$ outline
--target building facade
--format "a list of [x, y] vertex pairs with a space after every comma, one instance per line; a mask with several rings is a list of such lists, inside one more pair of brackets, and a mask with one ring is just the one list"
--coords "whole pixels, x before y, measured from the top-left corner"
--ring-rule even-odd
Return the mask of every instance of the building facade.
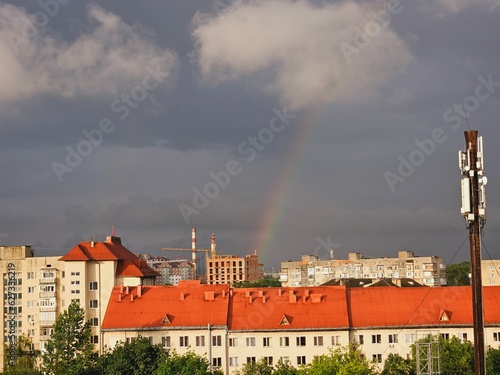
[[250, 254], [243, 257], [232, 255], [217, 255], [207, 258], [206, 263], [207, 274], [206, 275], [206, 280], [207, 284], [231, 284], [244, 281], [254, 282], [264, 278], [264, 274], [263, 269], [263, 265], [259, 263], [258, 255], [255, 251], [254, 254]]
[[31, 246], [0, 246], [0, 265], [3, 276], [4, 304], [4, 315], [0, 327], [4, 333], [4, 343], [8, 344], [7, 349], [1, 344], [0, 349], [0, 360], [2, 365], [13, 357], [15, 344], [20, 336], [24, 334], [32, 340], [34, 350], [44, 351], [57, 317], [73, 300], [77, 300], [86, 312], [86, 319], [92, 320], [92, 339], [98, 351], [102, 352], [100, 328], [113, 287], [120, 285], [154, 285], [154, 280], [158, 274], [122, 245], [120, 237], [110, 236], [103, 242], [88, 241], [80, 243], [62, 257], [35, 257]]
[[[176, 287], [145, 286], [128, 289], [114, 287], [102, 327], [104, 344], [112, 349], [120, 341], [126, 342], [140, 335], [149, 337], [154, 344], [159, 344], [180, 354], [190, 351], [207, 358], [213, 367], [221, 368], [225, 374], [234, 374], [243, 364], [264, 358], [269, 364], [276, 365], [279, 360], [286, 361], [296, 367], [311, 362], [315, 356], [329, 354], [329, 349], [347, 345], [356, 340], [367, 358], [382, 366], [389, 354], [399, 354], [405, 358], [410, 356], [412, 344], [430, 334], [450, 338], [455, 335], [462, 340], [473, 341], [471, 287], [400, 288], [394, 287], [362, 288], [347, 288], [343, 286], [324, 287], [266, 288], [231, 288], [227, 285], [204, 285], [194, 282], [182, 282]], [[497, 307], [500, 300], [500, 287], [484, 287], [485, 344], [498, 349], [500, 342], [500, 311]]]
[[156, 285], [177, 285], [182, 280], [195, 280], [196, 278], [195, 266], [192, 262], [188, 262], [186, 259], [178, 260], [168, 260], [159, 262], [155, 262], [154, 259], [152, 261], [148, 261], [148, 265], [158, 273], [159, 275], [156, 280]]
[[303, 255], [301, 261], [289, 261], [281, 263], [280, 280], [283, 286], [317, 286], [325, 283], [333, 279], [340, 279], [353, 278], [360, 279], [369, 278], [373, 279], [380, 278], [396, 279], [401, 278], [411, 278], [423, 285], [432, 286], [439, 286], [446, 285], [445, 268], [441, 257], [435, 256], [417, 256], [411, 251], [398, 251], [398, 258], [366, 258], [359, 253], [349, 253], [346, 260], [333, 259], [321, 260], [315, 255]]

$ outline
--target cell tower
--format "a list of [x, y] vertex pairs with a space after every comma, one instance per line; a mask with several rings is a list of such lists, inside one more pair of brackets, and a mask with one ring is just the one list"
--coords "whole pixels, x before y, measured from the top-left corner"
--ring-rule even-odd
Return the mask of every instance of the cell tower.
[[466, 151], [459, 151], [459, 165], [462, 176], [461, 182], [462, 202], [461, 213], [465, 220], [469, 233], [470, 247], [473, 321], [474, 327], [475, 375], [486, 375], [485, 363], [484, 318], [481, 271], [481, 243], [480, 239], [483, 228], [486, 222], [486, 202], [485, 187], [487, 183], [487, 179], [484, 175], [483, 145], [482, 138], [477, 136], [478, 132], [469, 130], [464, 132], [466, 144]]

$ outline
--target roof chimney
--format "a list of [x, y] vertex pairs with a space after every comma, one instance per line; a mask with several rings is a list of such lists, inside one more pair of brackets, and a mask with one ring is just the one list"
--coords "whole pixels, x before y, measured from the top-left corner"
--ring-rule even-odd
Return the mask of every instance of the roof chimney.
[[141, 297], [142, 295], [142, 286], [140, 283], [137, 288], [137, 297]]

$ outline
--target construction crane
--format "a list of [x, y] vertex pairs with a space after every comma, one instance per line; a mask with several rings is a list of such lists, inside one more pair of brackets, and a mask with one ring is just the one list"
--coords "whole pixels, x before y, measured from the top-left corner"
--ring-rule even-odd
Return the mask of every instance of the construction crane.
[[192, 247], [188, 248], [168, 247], [162, 248], [162, 250], [171, 251], [191, 251], [192, 255], [192, 262], [194, 266], [196, 272], [196, 262], [197, 258], [196, 253], [201, 252], [210, 253], [211, 258], [216, 258], [216, 248], [215, 235], [216, 234], [212, 233], [211, 238], [211, 249], [199, 248], [196, 247], [196, 228], [192, 227]]

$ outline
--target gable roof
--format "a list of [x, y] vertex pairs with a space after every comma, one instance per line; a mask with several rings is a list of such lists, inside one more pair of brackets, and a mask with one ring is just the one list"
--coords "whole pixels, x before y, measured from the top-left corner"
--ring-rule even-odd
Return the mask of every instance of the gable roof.
[[58, 260], [65, 261], [118, 261], [116, 273], [116, 277], [157, 277], [159, 274], [147, 265], [146, 261], [142, 260], [122, 245], [119, 237], [111, 236], [104, 242], [81, 242]]
[[[229, 295], [229, 285], [202, 285], [198, 282], [180, 282], [178, 286], [148, 286], [123, 288], [114, 286], [102, 325], [102, 329], [145, 329], [155, 327], [164, 327], [170, 329], [178, 327], [205, 327], [209, 324], [213, 326], [226, 326]], [[213, 292], [214, 299], [207, 299], [205, 292]]]
[[[345, 328], [349, 326], [346, 299], [345, 286], [333, 287], [289, 288], [236, 288], [232, 290], [232, 298], [230, 298], [228, 324], [230, 330], [253, 330], [309, 328]], [[282, 324], [284, 316], [289, 324]]]

